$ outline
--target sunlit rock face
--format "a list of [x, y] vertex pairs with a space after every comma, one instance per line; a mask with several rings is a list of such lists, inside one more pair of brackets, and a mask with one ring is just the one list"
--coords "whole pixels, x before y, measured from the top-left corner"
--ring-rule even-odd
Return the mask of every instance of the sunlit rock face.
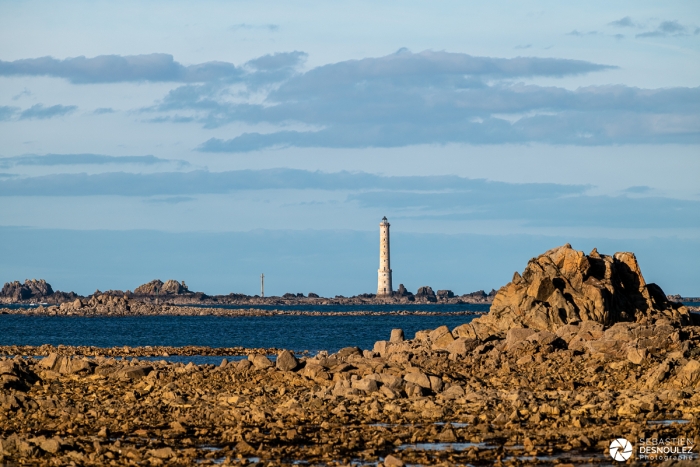
[[526, 328], [554, 331], [567, 324], [575, 324], [585, 321], [593, 321], [606, 325], [627, 321], [651, 323], [664, 319], [673, 324], [682, 325], [689, 324], [689, 310], [680, 304], [668, 301], [660, 287], [655, 284], [645, 282], [634, 253], [618, 252], [612, 256], [602, 255], [595, 249], [588, 255], [565, 244], [530, 260], [522, 274], [515, 273], [512, 281], [500, 289], [494, 299], [489, 314], [466, 325], [461, 334], [482, 338], [492, 334], [501, 334], [513, 328]]

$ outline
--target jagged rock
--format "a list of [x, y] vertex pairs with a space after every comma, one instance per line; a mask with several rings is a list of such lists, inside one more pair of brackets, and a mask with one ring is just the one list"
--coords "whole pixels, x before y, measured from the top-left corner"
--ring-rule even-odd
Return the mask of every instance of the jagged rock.
[[456, 295], [450, 290], [438, 290], [437, 293], [437, 297], [442, 298], [452, 298]]
[[49, 284], [43, 279], [37, 280], [33, 279], [31, 280], [25, 280], [24, 285], [18, 281], [16, 281], [9, 283], [5, 283], [0, 293], [0, 297], [7, 297], [15, 301], [27, 300], [32, 298], [39, 299], [51, 296], [54, 292], [50, 284]]
[[0, 361], [0, 389], [14, 389], [24, 391], [28, 390], [29, 386], [35, 382], [38, 378], [23, 362], [18, 363], [18, 362], [11, 360], [6, 360], [4, 361]]
[[435, 298], [435, 294], [433, 290], [430, 286], [424, 286], [419, 288], [415, 295], [418, 297]]
[[404, 297], [412, 296], [413, 294], [407, 290], [403, 284], [399, 284], [398, 288], [394, 293], [395, 296]]
[[167, 280], [165, 283], [157, 279], [140, 286], [134, 289], [134, 295], [159, 295], [168, 294], [177, 295], [189, 293], [184, 281], [181, 283], [175, 280]]
[[489, 314], [459, 328], [458, 336], [484, 339], [490, 335], [502, 335], [512, 328], [526, 328], [554, 331], [563, 326], [590, 321], [608, 325], [623, 321], [654, 322], [663, 318], [676, 326], [690, 324], [689, 310], [680, 304], [668, 301], [664, 293], [657, 285], [645, 282], [634, 254], [626, 252], [618, 253], [612, 256], [602, 255], [594, 249], [588, 256], [566, 244], [530, 260], [522, 275], [516, 272], [511, 282], [499, 290], [495, 297]]
[[432, 343], [433, 348], [437, 350], [444, 350], [454, 341], [454, 337], [447, 326], [441, 326], [429, 333], [429, 338]]
[[700, 362], [696, 360], [690, 360], [681, 369], [678, 374], [676, 380], [676, 384], [681, 387], [687, 387], [695, 385], [700, 382]]

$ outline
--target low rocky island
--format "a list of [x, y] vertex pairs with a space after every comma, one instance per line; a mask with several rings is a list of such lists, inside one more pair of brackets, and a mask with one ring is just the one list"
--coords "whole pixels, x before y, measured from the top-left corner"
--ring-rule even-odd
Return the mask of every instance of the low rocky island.
[[28, 279], [23, 283], [16, 281], [6, 283], [0, 291], [0, 304], [7, 304], [59, 306], [65, 304], [74, 304], [82, 307], [107, 300], [125, 300], [146, 305], [206, 305], [210, 306], [223, 305], [257, 306], [314, 305], [364, 305], [387, 304], [458, 304], [475, 303], [486, 304], [491, 303], [497, 291], [493, 290], [487, 294], [482, 290], [457, 296], [450, 290], [434, 290], [429, 286], [419, 287], [415, 294], [409, 291], [401, 283], [398, 289], [389, 295], [380, 296], [370, 293], [365, 293], [350, 297], [339, 295], [332, 297], [322, 297], [315, 293], [286, 293], [281, 296], [262, 296], [233, 293], [226, 295], [208, 295], [202, 292], [191, 292], [184, 281], [171, 280], [163, 281], [157, 279], [136, 287], [134, 291], [110, 290], [103, 292], [98, 290], [88, 296], [81, 296], [73, 292], [56, 291], [44, 280]]
[[[641, 463], [639, 447], [658, 439], [672, 439], [674, 448], [700, 441], [700, 324], [691, 309], [667, 299], [658, 286], [646, 283], [632, 253], [586, 255], [565, 245], [531, 260], [524, 271], [496, 293], [490, 313], [450, 330], [444, 326], [407, 336], [398, 328], [371, 349], [348, 347], [337, 352], [303, 356], [279, 349], [232, 349], [210, 352], [223, 357], [220, 365], [194, 365], [145, 358], [177, 353], [177, 349], [109, 349], [30, 347], [2, 348], [6, 355], [0, 362], [0, 462], [58, 465], [299, 465], [493, 465], [610, 464], [610, 441], [623, 437], [634, 443], [634, 454], [628, 464]], [[665, 465], [685, 465], [683, 461], [668, 461]]]

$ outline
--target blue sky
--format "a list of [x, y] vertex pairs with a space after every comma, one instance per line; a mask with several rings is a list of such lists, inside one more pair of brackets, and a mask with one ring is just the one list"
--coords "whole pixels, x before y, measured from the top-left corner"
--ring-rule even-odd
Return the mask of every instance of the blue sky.
[[42, 276], [58, 288], [88, 293], [97, 288], [131, 289], [152, 277], [185, 279], [192, 288], [212, 293], [257, 292], [257, 274], [266, 272], [268, 292], [309, 291], [330, 295], [371, 292], [376, 282], [376, 229], [381, 216], [389, 217], [397, 247], [393, 251], [394, 281], [413, 289], [424, 285], [464, 292], [501, 287], [531, 257], [569, 240], [578, 249], [635, 250], [648, 280], [658, 282], [668, 293], [699, 294], [700, 230], [700, 8], [693, 2], [591, 2], [583, 6], [560, 2], [295, 2], [61, 2], [0, 3], [0, 236], [0, 282]]

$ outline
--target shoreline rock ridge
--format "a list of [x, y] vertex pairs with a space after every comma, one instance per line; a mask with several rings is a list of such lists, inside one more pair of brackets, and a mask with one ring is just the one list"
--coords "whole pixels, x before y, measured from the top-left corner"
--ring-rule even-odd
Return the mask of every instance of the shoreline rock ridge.
[[642, 324], [654, 324], [661, 320], [676, 327], [690, 324], [691, 318], [688, 308], [679, 303], [669, 301], [659, 286], [645, 281], [634, 253], [618, 252], [611, 256], [601, 254], [595, 249], [588, 255], [574, 249], [568, 244], [552, 249], [530, 260], [522, 274], [515, 272], [512, 281], [499, 290], [494, 299], [489, 313], [463, 326], [461, 332], [465, 337], [482, 338], [491, 335], [501, 335], [514, 328], [530, 328], [535, 330], [555, 332], [562, 327], [591, 321], [607, 326], [620, 322], [636, 322]]

